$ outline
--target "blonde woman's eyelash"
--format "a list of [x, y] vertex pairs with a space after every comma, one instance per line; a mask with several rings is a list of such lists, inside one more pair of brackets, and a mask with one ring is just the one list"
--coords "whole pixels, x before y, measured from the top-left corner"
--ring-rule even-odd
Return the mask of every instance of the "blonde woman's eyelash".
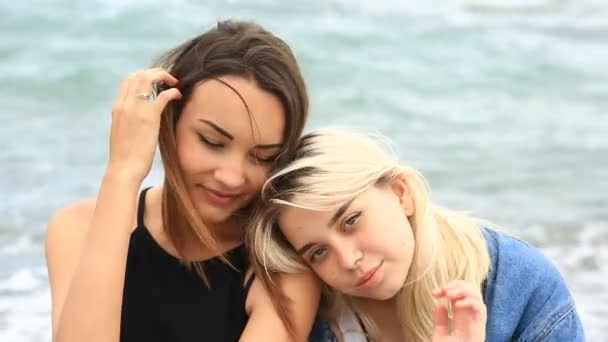
[[[309, 259], [311, 263], [316, 261], [324, 255], [326, 251], [326, 248], [324, 247], [318, 247], [311, 251], [309, 258]], [[322, 250], [320, 249], [325, 249], [324, 253], [320, 256], [315, 257], [315, 253], [319, 250]]]
[[[360, 217], [362, 213], [363, 212], [359, 211], [348, 217], [344, 220], [345, 225], [353, 225], [357, 222]], [[354, 220], [354, 222], [350, 223], [348, 222], [352, 220]]]

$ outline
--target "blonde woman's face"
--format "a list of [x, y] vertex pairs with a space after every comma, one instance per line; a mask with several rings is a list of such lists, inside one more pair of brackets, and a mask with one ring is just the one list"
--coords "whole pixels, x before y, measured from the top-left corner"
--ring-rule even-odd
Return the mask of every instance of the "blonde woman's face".
[[292, 207], [285, 207], [279, 216], [279, 223], [283, 233], [292, 246], [303, 258], [317, 275], [332, 288], [348, 295], [379, 300], [386, 300], [392, 298], [404, 284], [412, 261], [414, 249], [414, 236], [407, 217], [413, 213], [412, 200], [405, 181], [396, 181], [391, 184], [374, 186], [352, 200], [344, 203], [333, 211], [315, 211]]

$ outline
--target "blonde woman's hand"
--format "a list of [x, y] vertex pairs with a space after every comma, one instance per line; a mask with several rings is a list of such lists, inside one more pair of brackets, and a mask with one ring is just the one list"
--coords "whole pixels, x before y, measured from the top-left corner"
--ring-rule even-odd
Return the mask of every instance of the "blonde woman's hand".
[[[163, 69], [156, 68], [135, 72], [122, 80], [117, 97], [112, 108], [112, 119], [110, 143], [110, 155], [108, 167], [106, 173], [124, 180], [142, 182], [149, 172], [151, 168], [157, 144], [159, 133], [161, 114], [169, 101], [179, 99], [183, 96], [177, 88], [173, 88], [179, 81]], [[163, 83], [172, 88], [160, 92], [154, 100], [145, 97], [151, 97], [155, 83]]]
[[447, 299], [451, 304], [453, 313], [450, 330], [450, 320], [448, 316], [448, 309], [444, 304], [440, 303], [435, 307], [434, 321], [433, 342], [481, 342], [485, 341], [485, 334], [487, 315], [487, 311], [480, 292], [473, 284], [465, 281], [451, 281], [445, 287], [437, 289], [433, 292], [433, 296], [438, 299]]

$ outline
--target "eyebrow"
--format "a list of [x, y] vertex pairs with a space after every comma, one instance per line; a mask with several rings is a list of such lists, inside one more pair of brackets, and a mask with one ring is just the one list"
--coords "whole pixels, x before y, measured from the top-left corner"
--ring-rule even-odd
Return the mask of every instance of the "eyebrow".
[[[330, 220], [329, 223], [328, 227], [329, 227], [333, 226], [336, 222], [344, 213], [350, 206], [355, 199], [354, 197], [353, 199], [352, 199], [348, 201], [338, 208]], [[305, 253], [315, 245], [315, 243], [308, 243], [295, 251], [300, 255], [302, 255]]]
[[231, 140], [234, 140], [234, 136], [229, 133], [214, 123], [208, 120], [203, 119], [199, 119], [199, 121], [204, 123], [206, 124], [215, 130], [222, 135], [226, 137]]
[[[204, 119], [199, 119], [200, 122], [204, 123], [215, 130], [220, 134], [226, 137], [231, 140], [234, 140], [234, 136], [211, 121]], [[274, 144], [259, 144], [255, 146], [255, 148], [260, 149], [265, 149], [282, 148], [284, 144], [280, 143], [276, 143]]]
[[348, 201], [338, 208], [330, 220], [328, 225], [329, 227], [333, 226], [336, 222], [350, 206], [355, 199], [356, 198], [353, 198]]

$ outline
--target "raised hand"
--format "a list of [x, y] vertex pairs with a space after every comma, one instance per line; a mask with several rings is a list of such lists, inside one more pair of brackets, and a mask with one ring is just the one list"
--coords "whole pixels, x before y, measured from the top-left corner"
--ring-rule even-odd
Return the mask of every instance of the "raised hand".
[[458, 280], [449, 282], [446, 286], [435, 290], [432, 295], [438, 299], [444, 298], [451, 302], [452, 310], [451, 324], [448, 315], [448, 309], [444, 304], [440, 303], [435, 307], [434, 321], [433, 342], [481, 342], [485, 341], [485, 333], [487, 316], [486, 307], [483, 301], [480, 291], [472, 284], [468, 282]]
[[[141, 182], [147, 175], [151, 168], [158, 139], [161, 113], [169, 101], [180, 99], [182, 95], [177, 88], [173, 88], [179, 81], [163, 69], [155, 68], [134, 73], [125, 78], [121, 83], [117, 97], [112, 108], [112, 121], [110, 143], [110, 155], [107, 173], [123, 179]], [[172, 87], [159, 93], [156, 98], [152, 99], [153, 86], [157, 83], [163, 83]]]

